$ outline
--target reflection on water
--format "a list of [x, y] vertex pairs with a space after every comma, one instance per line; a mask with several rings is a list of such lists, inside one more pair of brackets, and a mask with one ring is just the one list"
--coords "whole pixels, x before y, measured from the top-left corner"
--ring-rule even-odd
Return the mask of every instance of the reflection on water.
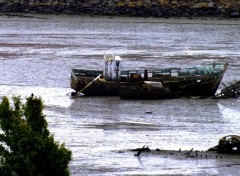
[[233, 100], [225, 100], [218, 104], [220, 111], [222, 115], [223, 119], [226, 124], [229, 124], [225, 127], [227, 128], [226, 131], [225, 136], [232, 134], [239, 134], [239, 123], [238, 125], [240, 118], [240, 113], [239, 104], [239, 100], [231, 101]]
[[34, 96], [40, 97], [43, 99], [44, 105], [49, 106], [49, 105], [63, 108], [67, 108], [70, 107], [71, 103], [71, 100], [67, 99], [66, 100], [67, 95], [71, 90], [72, 89], [60, 88], [48, 87], [50, 88], [45, 87], [27, 86], [17, 86], [4, 85], [0, 86], [0, 96], [6, 96], [10, 98], [13, 96], [20, 96], [24, 101], [24, 98], [29, 97], [33, 92]]
[[[200, 20], [194, 21], [188, 20], [140, 18], [107, 18], [69, 17], [63, 16], [61, 19], [49, 16], [49, 20], [32, 19], [0, 20], [0, 26], [4, 26], [0, 31], [0, 69], [0, 97], [5, 96], [20, 95], [23, 99], [33, 93], [37, 96], [41, 96], [46, 107], [44, 110], [50, 130], [58, 141], [65, 143], [73, 152], [73, 160], [70, 165], [72, 175], [156, 175], [160, 173], [164, 175], [170, 174], [197, 175], [215, 175], [219, 174], [226, 175], [222, 166], [227, 162], [213, 159], [206, 160], [196, 159], [185, 160], [168, 157], [144, 156], [137, 158], [128, 150], [146, 145], [153, 149], [157, 148], [161, 149], [186, 150], [193, 148], [197, 150], [205, 150], [218, 144], [218, 139], [226, 135], [239, 133], [239, 101], [234, 99], [229, 100], [195, 99], [160, 100], [148, 101], [124, 101], [116, 97], [83, 97], [72, 99], [67, 94], [72, 91], [69, 84], [70, 69], [74, 67], [97, 69], [101, 69], [103, 65], [103, 55], [108, 54], [120, 55], [123, 60], [123, 68], [175, 67], [190, 66], [215, 61], [229, 61], [229, 68], [226, 73], [223, 80], [226, 84], [238, 78], [240, 61], [239, 56], [239, 47], [240, 35], [235, 31], [239, 31], [240, 25], [239, 21], [214, 21]], [[235, 161], [226, 161], [234, 164]]]

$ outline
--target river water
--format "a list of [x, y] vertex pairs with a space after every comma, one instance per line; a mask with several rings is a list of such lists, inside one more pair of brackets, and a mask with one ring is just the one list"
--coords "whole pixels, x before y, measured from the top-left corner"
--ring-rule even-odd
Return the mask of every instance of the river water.
[[[71, 175], [235, 175], [234, 170], [239, 170], [239, 161], [210, 159], [182, 159], [170, 157], [148, 156], [134, 157], [134, 153], [128, 150], [146, 145], [152, 149], [191, 150], [192, 147], [196, 150], [205, 150], [218, 144], [220, 138], [227, 135], [240, 133], [240, 99], [217, 100], [213, 99], [182, 99], [170, 100], [136, 101], [121, 100], [117, 97], [83, 97], [72, 99], [67, 94], [72, 91], [69, 82], [70, 68], [96, 69], [103, 69], [103, 55], [119, 55], [122, 59], [122, 65], [123, 69], [136, 68], [181, 67], [198, 65], [215, 61], [229, 62], [229, 67], [223, 79], [224, 84], [229, 84], [235, 80], [239, 80], [240, 68], [240, 21], [233, 19], [174, 19], [140, 18], [86, 17], [76, 16], [32, 15], [30, 16], [13, 17], [0, 16], [0, 97], [5, 96], [20, 95], [23, 99], [33, 93], [37, 96], [41, 96], [46, 107], [44, 110], [50, 131], [54, 134], [56, 140], [66, 145], [73, 153], [73, 158], [70, 164]], [[231, 172], [228, 171], [231, 164]], [[219, 90], [223, 88], [221, 84]]]

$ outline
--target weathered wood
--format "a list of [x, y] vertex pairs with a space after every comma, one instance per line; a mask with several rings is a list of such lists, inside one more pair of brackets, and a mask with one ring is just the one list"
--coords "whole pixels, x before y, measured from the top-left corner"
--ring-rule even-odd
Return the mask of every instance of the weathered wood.
[[[184, 68], [162, 68], [154, 69], [132, 70], [124, 70], [120, 72], [120, 79], [115, 80], [111, 80], [107, 77], [103, 77], [106, 81], [96, 81], [89, 87], [83, 91], [80, 91], [94, 79], [94, 78], [100, 74], [103, 74], [103, 71], [97, 70], [92, 70], [72, 69], [71, 72], [70, 82], [71, 88], [77, 92], [83, 93], [87, 96], [120, 96], [121, 99], [164, 99], [186, 97], [192, 96], [207, 97], [213, 97], [216, 92], [228, 65], [227, 63], [214, 63], [196, 67]], [[163, 86], [155, 86], [160, 84]]]
[[153, 150], [148, 147], [143, 146], [142, 148], [133, 149], [130, 151], [136, 152], [137, 150], [137, 154], [133, 155], [138, 157], [142, 153], [143, 156], [150, 155], [154, 155], [165, 156], [170, 155], [168, 156], [181, 157], [186, 159], [189, 158], [207, 158], [224, 159], [222, 158], [229, 159], [238, 158], [239, 160], [240, 152], [240, 136], [236, 135], [229, 135], [221, 138], [218, 145], [211, 148], [206, 151], [193, 150], [193, 148], [190, 149], [192, 150], [181, 150], [181, 148], [178, 150], [161, 150], [157, 148], [156, 150]]
[[240, 81], [235, 81], [235, 82], [231, 84], [228, 86], [227, 86], [224, 84], [223, 84], [225, 88], [221, 90], [221, 92], [215, 95], [214, 98], [219, 99], [234, 98], [239, 98], [240, 96]]

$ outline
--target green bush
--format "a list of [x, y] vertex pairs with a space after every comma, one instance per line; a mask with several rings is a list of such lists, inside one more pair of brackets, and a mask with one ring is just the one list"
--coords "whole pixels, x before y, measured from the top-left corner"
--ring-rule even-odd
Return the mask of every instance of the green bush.
[[44, 107], [41, 98], [31, 96], [26, 99], [26, 104], [21, 103], [20, 97], [13, 97], [13, 104], [14, 108], [11, 108], [9, 100], [7, 97], [3, 97], [0, 107], [0, 126], [2, 131], [0, 135], [0, 175], [4, 175], [9, 176], [9, 175], [30, 176], [66, 176], [70, 174], [68, 165], [71, 160], [71, 151], [66, 148], [64, 144], [60, 144], [54, 141], [54, 136], [47, 130], [48, 125], [42, 112]]

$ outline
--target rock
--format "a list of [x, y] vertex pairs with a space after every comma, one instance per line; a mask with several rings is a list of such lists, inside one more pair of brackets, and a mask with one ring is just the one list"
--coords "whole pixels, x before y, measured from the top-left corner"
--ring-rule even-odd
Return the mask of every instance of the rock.
[[66, 0], [66, 3], [73, 4], [75, 4], [75, 0]]
[[8, 4], [4, 4], [1, 8], [1, 11], [4, 12], [10, 12], [11, 8], [12, 7]]
[[114, 1], [106, 0], [83, 0], [34, 0], [0, 0], [1, 8], [2, 12], [7, 11], [11, 12], [12, 11], [26, 11], [26, 9], [31, 9], [31, 11], [50, 12], [48, 11], [56, 12], [70, 10], [71, 12], [91, 14], [102, 15], [122, 15], [145, 16], [163, 17], [180, 16], [218, 16], [236, 17], [240, 17], [240, 2], [235, 0], [191, 0], [193, 1], [187, 0], [112, 0]]
[[54, 6], [58, 6], [59, 2], [56, 0], [57, 1], [53, 1], [52, 5]]
[[214, 2], [209, 2], [208, 4], [208, 8], [209, 6], [210, 8], [214, 7]]
[[172, 1], [171, 4], [172, 6], [176, 6], [176, 8], [179, 4], [178, 1], [174, 0], [176, 1]]
[[224, 7], [225, 9], [229, 9], [232, 8], [233, 5], [231, 4], [233, 3], [227, 2]]
[[24, 2], [26, 1], [22, 0], [20, 1], [20, 5], [22, 5], [26, 3]]
[[159, 0], [157, 3], [157, 5], [164, 6], [168, 5], [169, 2], [165, 0]]
[[192, 6], [194, 8], [207, 8], [208, 7], [208, 3], [207, 2], [203, 2], [201, 3], [197, 3]]
[[240, 12], [238, 11], [234, 11], [232, 12], [231, 12], [229, 16], [232, 17], [240, 17]]

